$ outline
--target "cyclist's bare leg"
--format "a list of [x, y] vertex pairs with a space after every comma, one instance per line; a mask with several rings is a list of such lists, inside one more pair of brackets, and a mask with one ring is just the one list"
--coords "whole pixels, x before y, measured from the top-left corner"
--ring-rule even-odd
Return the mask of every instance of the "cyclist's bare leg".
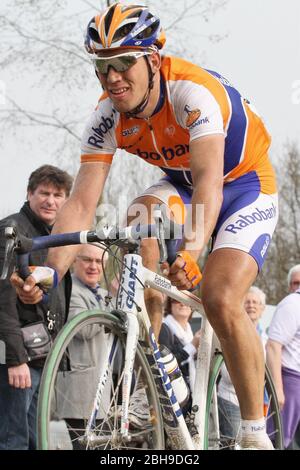
[[[141, 196], [135, 200], [128, 210], [128, 214], [127, 221], [129, 225], [133, 225], [140, 221], [143, 224], [154, 224], [153, 211], [154, 206], [162, 202], [160, 200], [152, 196]], [[159, 292], [153, 289], [145, 289], [145, 302], [155, 337], [158, 339], [162, 321], [163, 309], [163, 295]], [[156, 239], [144, 239], [141, 244], [141, 253], [144, 266], [157, 273], [159, 258], [159, 249]], [[141, 207], [145, 208], [141, 211]]]
[[227, 366], [239, 400], [242, 418], [246, 420], [257, 420], [263, 417], [264, 358], [262, 345], [253, 325], [244, 311], [243, 306], [243, 298], [257, 276], [257, 265], [254, 259], [248, 254], [238, 250], [224, 248], [216, 250], [208, 258], [203, 275], [202, 288], [202, 299], [207, 316], [215, 331], [221, 343]]

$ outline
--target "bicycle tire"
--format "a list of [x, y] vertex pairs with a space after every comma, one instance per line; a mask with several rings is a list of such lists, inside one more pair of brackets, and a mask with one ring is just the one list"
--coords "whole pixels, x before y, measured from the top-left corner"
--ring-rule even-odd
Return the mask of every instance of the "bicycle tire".
[[[220, 378], [221, 370], [224, 360], [222, 353], [216, 353], [211, 371], [208, 388], [205, 422], [204, 448], [207, 450], [234, 450], [235, 444], [236, 436], [222, 434], [220, 421], [225, 418], [230, 424], [230, 417], [224, 415], [224, 410], [219, 403], [215, 404], [214, 399], [219, 400], [217, 393], [217, 385]], [[275, 449], [283, 449], [283, 436], [280, 411], [274, 385], [268, 368], [266, 366], [265, 377], [265, 390], [267, 393], [268, 402], [266, 414], [267, 430], [272, 441]], [[218, 413], [217, 417], [213, 418], [213, 410]]]
[[[142, 384], [151, 419], [144, 430], [129, 424], [129, 432], [131, 440], [122, 441], [120, 433], [120, 392], [122, 377], [122, 364], [126, 339], [126, 331], [120, 320], [113, 314], [95, 310], [80, 313], [66, 324], [57, 337], [46, 361], [41, 381], [38, 405], [38, 448], [42, 450], [61, 449], [75, 450], [79, 448], [99, 450], [126, 449], [130, 450], [143, 448], [158, 449], [164, 449], [164, 434], [163, 423], [158, 395], [150, 367], [141, 346], [137, 345], [134, 371], [136, 379], [135, 388], [138, 382]], [[88, 379], [84, 383], [84, 374], [90, 374], [91, 370], [99, 370], [101, 359], [97, 367], [89, 367], [80, 370], [79, 374], [73, 369], [71, 353], [74, 342], [85, 337], [88, 330], [89, 333], [97, 331], [105, 335], [113, 335], [119, 342], [118, 356], [109, 372], [110, 378], [105, 386], [109, 389], [106, 393], [106, 400], [109, 404], [110, 409], [104, 403], [100, 403], [95, 427], [93, 431], [93, 442], [83, 437], [90, 412], [86, 415], [86, 408], [91, 410], [94, 405], [96, 392], [95, 385], [99, 384], [99, 373], [96, 382]], [[70, 416], [70, 407], [77, 415], [83, 413], [80, 418], [76, 417], [76, 428], [72, 429], [72, 416]], [[79, 377], [79, 385], [74, 393], [74, 387], [62, 385], [71, 380], [73, 385]], [[87, 392], [78, 391], [83, 383], [87, 385]], [[69, 363], [69, 370], [63, 370], [65, 363]]]

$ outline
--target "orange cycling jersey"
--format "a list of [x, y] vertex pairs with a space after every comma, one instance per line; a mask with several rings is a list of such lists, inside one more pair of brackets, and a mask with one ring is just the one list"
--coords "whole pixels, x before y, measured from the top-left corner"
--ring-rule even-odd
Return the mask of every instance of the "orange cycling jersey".
[[272, 194], [276, 192], [274, 171], [268, 157], [270, 138], [261, 119], [252, 107], [228, 81], [218, 73], [204, 69], [182, 59], [171, 57], [163, 57], [161, 70], [162, 84], [165, 88], [165, 96], [163, 104], [157, 113], [146, 119], [130, 118], [117, 112], [107, 94], [103, 94], [84, 132], [82, 143], [81, 162], [104, 162], [111, 163], [115, 152], [119, 148], [136, 155], [153, 165], [158, 166], [176, 182], [192, 185], [189, 161], [190, 160], [189, 147], [190, 142], [203, 136], [217, 134], [225, 134], [224, 171], [224, 183], [230, 182], [251, 171], [255, 171], [260, 181], [261, 193]]

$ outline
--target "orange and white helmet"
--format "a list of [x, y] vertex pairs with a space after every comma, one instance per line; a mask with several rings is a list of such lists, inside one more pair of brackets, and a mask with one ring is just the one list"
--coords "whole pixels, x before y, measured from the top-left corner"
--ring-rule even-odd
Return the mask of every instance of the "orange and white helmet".
[[85, 47], [88, 52], [92, 54], [100, 53], [101, 51], [123, 47], [129, 47], [145, 49], [155, 45], [159, 50], [164, 46], [166, 39], [165, 34], [160, 24], [160, 19], [149, 11], [148, 7], [139, 5], [123, 5], [120, 3], [115, 3], [109, 7], [101, 14], [96, 16], [89, 22], [86, 33], [85, 42]]

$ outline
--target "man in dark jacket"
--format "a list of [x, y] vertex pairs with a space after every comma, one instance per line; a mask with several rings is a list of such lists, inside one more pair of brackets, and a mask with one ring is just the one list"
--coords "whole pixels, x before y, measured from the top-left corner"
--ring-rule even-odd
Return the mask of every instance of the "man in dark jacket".
[[[4, 344], [6, 353], [0, 364], [0, 449], [14, 449], [23, 450], [36, 448], [36, 418], [37, 402], [39, 386], [44, 360], [29, 360], [24, 344], [21, 328], [26, 325], [41, 321], [48, 327], [49, 311], [51, 320], [54, 320], [54, 328], [50, 332], [54, 337], [65, 323], [69, 306], [71, 287], [71, 280], [68, 272], [60, 285], [50, 297], [48, 304], [40, 303], [33, 305], [26, 305], [18, 299], [15, 290], [10, 283], [9, 278], [14, 268], [15, 259], [9, 268], [9, 272], [6, 281], [0, 281], [0, 339]], [[15, 225], [19, 233], [29, 237], [48, 235], [55, 220], [57, 213], [69, 195], [73, 181], [69, 174], [53, 166], [43, 165], [30, 175], [27, 190], [27, 200], [18, 213], [11, 215], [0, 221], [0, 266], [2, 270], [5, 243], [4, 230], [6, 226]], [[45, 250], [30, 254], [30, 265], [43, 265], [47, 254]]]

